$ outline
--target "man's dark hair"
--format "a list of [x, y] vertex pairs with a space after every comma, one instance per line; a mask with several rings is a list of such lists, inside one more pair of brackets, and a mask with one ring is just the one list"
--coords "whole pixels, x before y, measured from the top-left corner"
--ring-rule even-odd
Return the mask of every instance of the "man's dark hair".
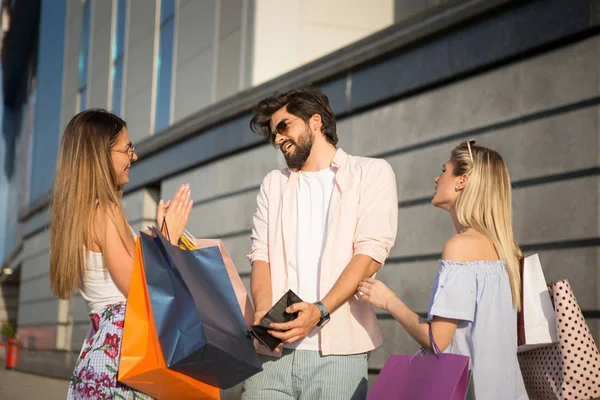
[[270, 124], [272, 115], [281, 108], [286, 106], [287, 111], [291, 114], [300, 117], [306, 124], [314, 114], [318, 114], [321, 116], [322, 124], [321, 130], [324, 134], [327, 141], [335, 146], [338, 141], [335, 118], [327, 97], [323, 92], [316, 88], [312, 87], [305, 87], [288, 91], [284, 93], [277, 93], [260, 101], [253, 111], [254, 115], [250, 122], [250, 127], [254, 132], [263, 136], [265, 140], [275, 145], [275, 136], [271, 130]]

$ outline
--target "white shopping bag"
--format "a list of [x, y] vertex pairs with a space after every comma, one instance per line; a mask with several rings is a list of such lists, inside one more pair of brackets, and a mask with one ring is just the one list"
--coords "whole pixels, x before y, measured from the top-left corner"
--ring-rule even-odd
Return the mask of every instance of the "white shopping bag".
[[550, 297], [538, 255], [535, 254], [525, 258], [521, 266], [522, 302], [522, 308], [518, 315], [518, 353], [549, 345], [558, 341], [555, 312]]

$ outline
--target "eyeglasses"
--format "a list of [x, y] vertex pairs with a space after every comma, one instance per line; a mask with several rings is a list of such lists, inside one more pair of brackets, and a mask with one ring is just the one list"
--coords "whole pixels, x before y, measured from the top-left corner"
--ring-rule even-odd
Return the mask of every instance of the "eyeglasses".
[[462, 145], [466, 144], [467, 146], [471, 162], [473, 163], [474, 161], [471, 146], [474, 145], [475, 145], [476, 141], [475, 139], [471, 139], [469, 140], [461, 143], [461, 145]]
[[287, 131], [292, 123], [299, 118], [289, 120], [285, 119], [279, 122], [273, 131], [272, 129], [271, 132], [273, 142], [278, 134], [282, 135], [287, 132]]
[[126, 154], [130, 157], [132, 157], [135, 152], [135, 148], [134, 144], [130, 141], [128, 144], [126, 149], [124, 150], [114, 149], [110, 151], [118, 152]]

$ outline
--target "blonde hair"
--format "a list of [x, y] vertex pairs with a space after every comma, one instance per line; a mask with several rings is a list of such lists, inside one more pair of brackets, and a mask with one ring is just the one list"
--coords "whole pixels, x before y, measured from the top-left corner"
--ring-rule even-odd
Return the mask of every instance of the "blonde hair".
[[468, 175], [468, 182], [457, 198], [455, 205], [458, 221], [462, 226], [476, 230], [486, 236], [493, 244], [508, 273], [511, 288], [513, 305], [520, 310], [521, 304], [521, 291], [520, 260], [523, 254], [514, 237], [512, 222], [512, 199], [510, 178], [504, 160], [495, 150], [471, 144], [475, 141], [461, 143], [452, 150], [451, 159], [453, 163], [455, 176]]
[[[134, 245], [132, 236], [128, 232], [128, 225], [125, 219], [120, 201], [122, 190], [118, 183], [117, 175], [112, 164], [111, 149], [126, 126], [125, 122], [114, 114], [98, 109], [91, 109], [79, 113], [71, 120], [65, 130], [61, 142], [54, 185], [51, 214], [50, 267], [50, 279], [52, 292], [61, 299], [69, 299], [77, 288], [81, 288], [86, 275], [84, 250], [99, 241], [103, 250], [105, 246], [106, 227], [109, 219], [114, 223], [126, 248], [133, 254]], [[95, 229], [96, 223], [100, 223], [99, 236]]]

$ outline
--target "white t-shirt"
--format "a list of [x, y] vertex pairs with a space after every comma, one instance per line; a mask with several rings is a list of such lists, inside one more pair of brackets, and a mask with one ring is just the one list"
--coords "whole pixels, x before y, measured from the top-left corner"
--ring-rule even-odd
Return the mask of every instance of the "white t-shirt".
[[[297, 234], [296, 253], [296, 260], [292, 260], [288, 265], [288, 276], [289, 288], [295, 292], [304, 302], [313, 303], [320, 300], [327, 293], [319, 293], [320, 271], [320, 266], [327, 233], [327, 222], [330, 202], [335, 184], [335, 169], [327, 167], [327, 169], [315, 172], [300, 172], [297, 194], [297, 207], [296, 230]], [[284, 347], [318, 351], [320, 348], [318, 335], [320, 328], [315, 327], [312, 332], [303, 340]]]

